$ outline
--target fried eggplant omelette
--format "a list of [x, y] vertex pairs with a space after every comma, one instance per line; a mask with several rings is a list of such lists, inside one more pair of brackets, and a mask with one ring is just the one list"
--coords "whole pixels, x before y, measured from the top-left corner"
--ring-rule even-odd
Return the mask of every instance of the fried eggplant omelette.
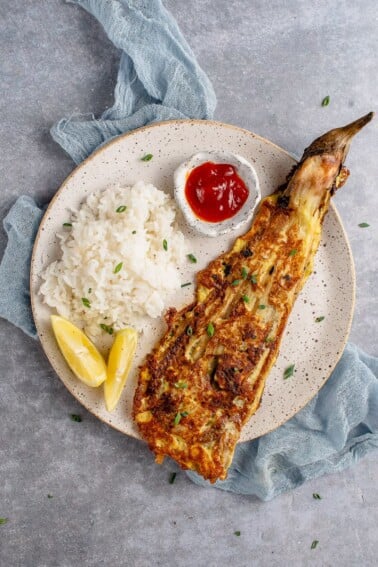
[[281, 339], [294, 302], [311, 271], [321, 236], [322, 223], [333, 194], [347, 179], [349, 172], [343, 165], [352, 137], [374, 117], [372, 112], [349, 125], [331, 131], [317, 139], [306, 149], [301, 160], [289, 175], [286, 184], [262, 201], [251, 228], [244, 236], [237, 238], [231, 250], [211, 262], [207, 268], [198, 273], [195, 301], [180, 311], [169, 310], [166, 317], [168, 329], [141, 367], [133, 407], [133, 417], [158, 462], [162, 462], [165, 456], [170, 456], [184, 469], [194, 470], [212, 482], [226, 477], [242, 427], [258, 409], [268, 374], [278, 355]]

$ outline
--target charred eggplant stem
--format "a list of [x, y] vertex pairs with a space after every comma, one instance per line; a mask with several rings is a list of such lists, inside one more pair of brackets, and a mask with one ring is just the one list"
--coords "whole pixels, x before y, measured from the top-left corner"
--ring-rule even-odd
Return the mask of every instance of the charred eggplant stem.
[[315, 140], [306, 150], [285, 185], [263, 200], [250, 229], [244, 236], [237, 238], [231, 250], [210, 263], [207, 268], [198, 273], [195, 302], [178, 312], [169, 311], [168, 330], [141, 367], [134, 400], [133, 415], [143, 437], [160, 463], [167, 455], [176, 460], [182, 468], [195, 470], [212, 482], [226, 477], [242, 427], [258, 409], [267, 376], [278, 355], [281, 339], [294, 302], [310, 273], [321, 236], [322, 223], [333, 192], [345, 182], [349, 172], [343, 165], [352, 137], [373, 118], [373, 112], [350, 124], [333, 130]]

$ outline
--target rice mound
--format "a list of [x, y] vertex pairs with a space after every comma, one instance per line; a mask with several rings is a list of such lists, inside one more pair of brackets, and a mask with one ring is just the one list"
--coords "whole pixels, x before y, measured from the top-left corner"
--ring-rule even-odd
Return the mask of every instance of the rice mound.
[[58, 236], [62, 253], [61, 259], [51, 263], [42, 274], [43, 283], [40, 288], [45, 303], [57, 310], [58, 314], [68, 319], [94, 338], [104, 333], [102, 325], [115, 331], [127, 326], [142, 330], [148, 316], [154, 318], [161, 316], [169, 295], [180, 288], [181, 280], [178, 268], [182, 265], [187, 252], [183, 234], [177, 229], [175, 204], [172, 198], [152, 185], [139, 181], [132, 187], [112, 186], [101, 192], [90, 195], [78, 211], [72, 213], [71, 227], [64, 228]]

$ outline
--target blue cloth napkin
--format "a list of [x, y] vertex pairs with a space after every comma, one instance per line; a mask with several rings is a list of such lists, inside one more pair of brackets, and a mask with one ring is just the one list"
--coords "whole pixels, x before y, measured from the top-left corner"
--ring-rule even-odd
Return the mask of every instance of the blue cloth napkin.
[[[174, 19], [158, 0], [73, 0], [98, 18], [115, 45], [122, 51], [114, 105], [99, 118], [73, 118], [60, 120], [51, 130], [52, 136], [78, 164], [95, 149], [115, 136], [152, 122], [175, 118], [211, 118], [216, 104], [215, 96], [210, 82], [198, 65], [190, 48], [182, 36]], [[356, 346], [348, 345], [335, 371], [316, 397], [296, 416], [279, 429], [256, 440], [238, 445], [227, 481], [215, 483], [218, 488], [244, 494], [253, 494], [265, 500], [322, 474], [341, 470], [378, 445], [378, 403], [377, 360], [364, 354]], [[43, 211], [30, 197], [21, 196], [3, 221], [8, 237], [8, 244], [0, 266], [0, 316], [11, 322], [33, 337], [37, 337], [30, 308], [29, 273], [30, 258], [34, 240]], [[208, 484], [193, 473], [187, 473], [192, 480], [200, 484]]]

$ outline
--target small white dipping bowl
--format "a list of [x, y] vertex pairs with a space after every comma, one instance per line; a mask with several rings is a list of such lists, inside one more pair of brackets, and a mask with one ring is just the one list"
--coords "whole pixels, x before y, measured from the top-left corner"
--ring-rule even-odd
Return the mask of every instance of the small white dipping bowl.
[[[245, 158], [231, 153], [219, 151], [198, 152], [181, 164], [174, 172], [174, 197], [184, 216], [187, 223], [199, 233], [211, 237], [215, 237], [219, 235], [225, 234], [237, 229], [249, 221], [252, 217], [255, 209], [261, 198], [258, 178], [255, 169]], [[237, 173], [244, 182], [248, 190], [249, 194], [241, 209], [234, 215], [230, 218], [219, 222], [213, 222], [205, 221], [197, 217], [187, 201], [185, 194], [185, 188], [187, 180], [192, 170], [206, 162], [212, 162], [218, 164], [229, 164], [235, 167]]]

